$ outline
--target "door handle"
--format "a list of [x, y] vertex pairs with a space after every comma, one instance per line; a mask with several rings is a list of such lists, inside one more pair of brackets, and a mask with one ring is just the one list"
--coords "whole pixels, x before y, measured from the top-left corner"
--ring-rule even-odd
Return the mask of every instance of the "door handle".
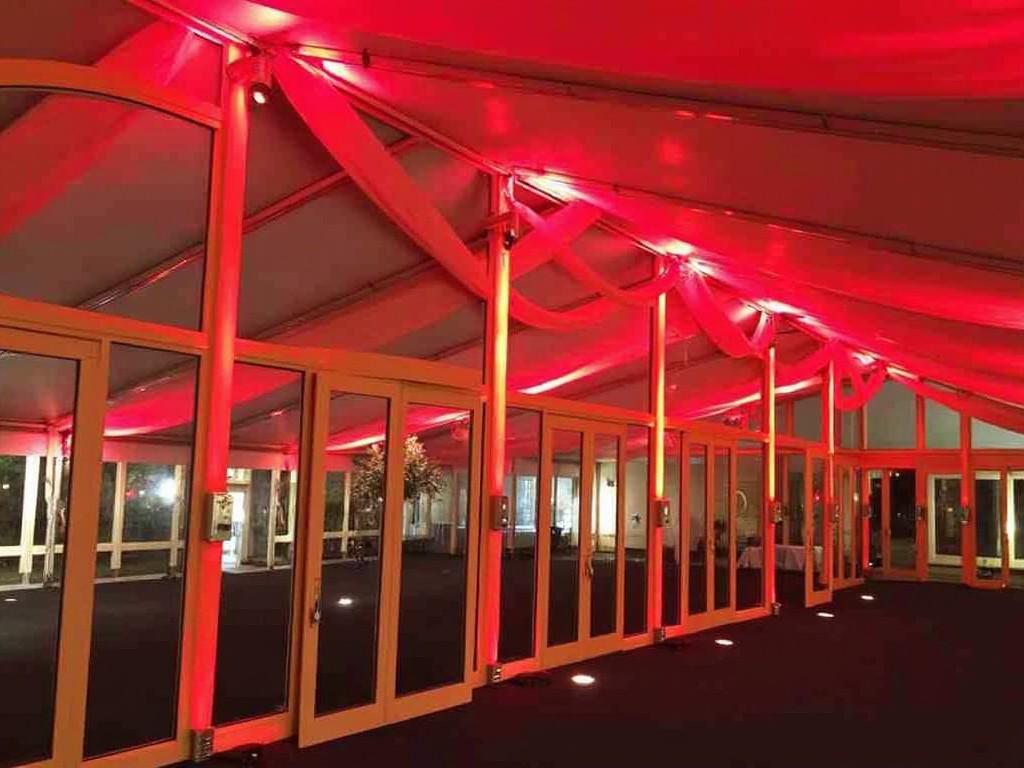
[[313, 626], [319, 625], [322, 617], [321, 588], [321, 583], [318, 579], [315, 586], [313, 605], [310, 618]]

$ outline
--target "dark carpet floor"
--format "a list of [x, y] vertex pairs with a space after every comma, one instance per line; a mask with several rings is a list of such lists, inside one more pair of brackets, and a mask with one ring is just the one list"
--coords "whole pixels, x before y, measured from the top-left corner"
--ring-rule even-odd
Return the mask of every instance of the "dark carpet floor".
[[[1024, 748], [1019, 737], [1024, 681], [1020, 668], [1024, 634], [1024, 593], [972, 591], [956, 585], [872, 583], [866, 587], [838, 593], [829, 609], [836, 618], [818, 618], [816, 609], [786, 608], [780, 617], [719, 628], [670, 644], [605, 657], [550, 672], [548, 687], [527, 687], [510, 681], [476, 691], [472, 704], [300, 751], [278, 744], [270, 764], [310, 767], [352, 765], [399, 766], [537, 766], [628, 767], [643, 764], [780, 768], [868, 766], [1024, 766]], [[579, 670], [597, 677], [592, 688], [573, 687], [568, 677]], [[714, 638], [733, 639], [733, 647], [717, 646]], [[858, 599], [865, 591], [877, 596], [873, 603]]]

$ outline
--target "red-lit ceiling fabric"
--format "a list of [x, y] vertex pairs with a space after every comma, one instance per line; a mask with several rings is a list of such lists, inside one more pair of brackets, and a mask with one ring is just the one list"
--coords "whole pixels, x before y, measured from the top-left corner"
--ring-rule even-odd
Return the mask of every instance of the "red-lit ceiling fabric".
[[[15, 231], [21, 223], [43, 208], [102, 157], [142, 111], [134, 105], [111, 100], [77, 99], [58, 95], [47, 97], [22, 115], [0, 133], [0, 157], [4, 158], [3, 171], [0, 175], [0, 239]], [[156, 22], [128, 38], [97, 62], [96, 67], [114, 73], [133, 75], [141, 73], [155, 85], [167, 85], [203, 42], [182, 27], [164, 22]]]
[[774, 338], [775, 330], [775, 322], [768, 313], [762, 312], [753, 334], [749, 338], [728, 316], [719, 302], [709, 289], [702, 275], [691, 269], [679, 284], [677, 289], [691, 315], [701, 328], [721, 350], [732, 357], [761, 357]]
[[[357, 114], [346, 97], [339, 93], [322, 74], [287, 56], [279, 55], [274, 60], [275, 75], [287, 97], [313, 133], [369, 198], [423, 250], [441, 263], [456, 279], [477, 296], [484, 298], [490, 293], [483, 265], [461, 240], [441, 214]], [[556, 330], [565, 330], [587, 326], [605, 319], [616, 307], [607, 300], [602, 298], [563, 312], [549, 310], [530, 301], [513, 289], [510, 294], [510, 313], [517, 319], [532, 326]]]
[[[665, 268], [656, 276], [642, 285], [625, 290], [603, 277], [593, 269], [572, 249], [566, 229], [555, 225], [570, 221], [577, 236], [584, 230], [577, 228], [581, 222], [592, 224], [600, 218], [601, 211], [583, 202], [573, 202], [558, 212], [573, 216], [554, 222], [538, 214], [526, 205], [514, 203], [515, 210], [533, 229], [527, 237], [532, 237], [525, 259], [537, 259], [536, 254], [546, 247], [548, 258], [553, 254], [555, 262], [582, 285], [616, 302], [630, 306], [651, 306], [660, 295], [672, 288], [679, 280], [680, 270], [677, 258], [666, 259]], [[514, 248], [512, 256], [519, 260], [522, 255]]]
[[[860, 368], [853, 360], [848, 350], [844, 350], [841, 354], [835, 355], [836, 369], [836, 380], [837, 384], [834, 396], [835, 407], [842, 411], [852, 411], [861, 407], [875, 396], [883, 385], [886, 379], [886, 370], [884, 365], [877, 365], [870, 371], [866, 381], [862, 376]], [[851, 382], [852, 390], [849, 394], [845, 393], [839, 383], [847, 376]]]

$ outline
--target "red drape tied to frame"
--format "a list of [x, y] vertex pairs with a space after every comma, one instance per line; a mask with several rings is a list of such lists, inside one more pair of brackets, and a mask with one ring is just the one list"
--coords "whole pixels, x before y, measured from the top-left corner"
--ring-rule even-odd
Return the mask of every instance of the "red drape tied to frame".
[[775, 323], [771, 316], [762, 312], [753, 334], [750, 338], [730, 319], [710, 290], [703, 276], [692, 269], [678, 285], [677, 289], [691, 315], [704, 332], [723, 352], [732, 357], [762, 357], [775, 336]]
[[[485, 299], [489, 294], [489, 285], [484, 264], [466, 246], [430, 200], [360, 118], [345, 96], [337, 91], [322, 73], [286, 55], [277, 55], [274, 60], [275, 76], [288, 99], [315, 136], [369, 198], [421, 248], [475, 295]], [[579, 329], [601, 321], [617, 308], [611, 301], [601, 298], [565, 311], [553, 311], [534, 303], [514, 289], [510, 293], [510, 314], [518, 320], [534, 327], [557, 330]]]
[[850, 379], [853, 391], [848, 395], [843, 392], [841, 386], [837, 386], [834, 399], [836, 408], [842, 411], [852, 411], [861, 407], [875, 396], [886, 380], [886, 370], [884, 365], [879, 365], [870, 371], [866, 381], [862, 376], [860, 368], [854, 360], [849, 350], [837, 348], [835, 357], [837, 385], [846, 377]]
[[[678, 282], [680, 274], [678, 259], [668, 259], [664, 270], [657, 276], [637, 287], [625, 290], [601, 276], [573, 251], [570, 242], [600, 218], [601, 212], [595, 207], [583, 202], [571, 203], [557, 213], [545, 219], [523, 203], [514, 202], [515, 209], [533, 229], [513, 251], [515, 261], [538, 262], [553, 257], [557, 264], [583, 285], [607, 298], [625, 305], [642, 307], [651, 305], [664, 293]], [[539, 256], [546, 251], [546, 258]], [[520, 246], [526, 246], [521, 252]]]

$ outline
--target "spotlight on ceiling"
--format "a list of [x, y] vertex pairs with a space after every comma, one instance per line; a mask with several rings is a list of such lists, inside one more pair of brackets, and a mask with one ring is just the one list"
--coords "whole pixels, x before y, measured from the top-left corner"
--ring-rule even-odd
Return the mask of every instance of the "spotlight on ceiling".
[[831, 619], [835, 617], [834, 613], [824, 611], [816, 612], [816, 616], [822, 618]]
[[590, 686], [595, 682], [595, 678], [593, 676], [586, 674], [575, 674], [570, 679], [575, 685], [582, 686]]
[[733, 646], [734, 642], [731, 640], [723, 638], [718, 638], [714, 641], [718, 646], [728, 647]]
[[260, 82], [253, 82], [249, 87], [249, 93], [250, 99], [255, 105], [260, 106], [267, 104], [270, 99], [270, 93], [271, 89], [269, 84]]
[[859, 598], [865, 601], [874, 601], [875, 599], [874, 595], [868, 594], [862, 594]]

